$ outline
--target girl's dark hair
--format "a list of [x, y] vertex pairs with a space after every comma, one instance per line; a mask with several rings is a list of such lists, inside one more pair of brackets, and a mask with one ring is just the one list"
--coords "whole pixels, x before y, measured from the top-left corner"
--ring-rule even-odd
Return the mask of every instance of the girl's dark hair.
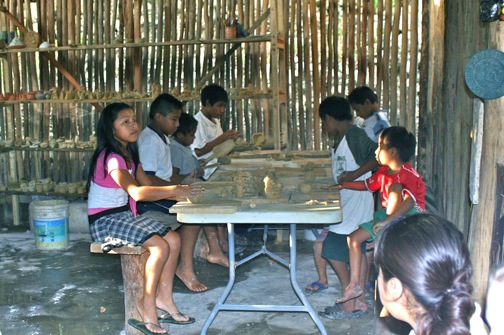
[[408, 162], [415, 152], [416, 146], [416, 141], [414, 135], [405, 128], [400, 126], [391, 126], [383, 130], [380, 136], [382, 140], [387, 138], [388, 142], [387, 144], [389, 148], [395, 148], [398, 150], [400, 158], [403, 162]]
[[193, 130], [197, 129], [198, 121], [191, 115], [187, 113], [181, 113], [181, 115], [179, 119], [179, 125], [173, 136], [174, 138], [179, 133], [185, 135], [189, 134]]
[[219, 85], [215, 84], [210, 84], [201, 90], [201, 104], [204, 105], [208, 100], [211, 106], [218, 102], [223, 102], [227, 104], [229, 102], [229, 98], [227, 93], [225, 89]]
[[470, 335], [469, 320], [475, 310], [475, 305], [471, 296], [472, 290], [470, 283], [472, 268], [469, 252], [462, 233], [458, 230], [454, 224], [443, 218], [432, 214], [416, 214], [390, 223], [382, 230], [377, 239], [374, 255], [377, 268], [381, 269], [385, 282], [394, 277], [401, 281], [402, 285], [407, 288], [421, 308], [411, 310], [416, 312], [417, 327], [415, 331], [417, 335]]
[[335, 96], [329, 96], [322, 101], [319, 107], [319, 115], [322, 120], [324, 120], [326, 115], [327, 115], [338, 121], [351, 121], [353, 117], [351, 108], [350, 104], [346, 98]]
[[[97, 146], [93, 154], [89, 168], [88, 178], [86, 187], [88, 192], [89, 190], [90, 184], [95, 175], [95, 169], [98, 171], [96, 164], [99, 156], [102, 151], [105, 151], [105, 163], [108, 156], [112, 153], [116, 153], [128, 161], [132, 160], [135, 167], [135, 172], [139, 162], [139, 156], [137, 142], [127, 144], [126, 149], [128, 153], [129, 157], [125, 156], [122, 151], [122, 146], [119, 141], [116, 140], [113, 130], [113, 125], [120, 111], [133, 108], [129, 105], [124, 103], [113, 103], [106, 106], [101, 113], [98, 121], [96, 130]], [[106, 174], [106, 166], [104, 163], [103, 169], [104, 177]]]
[[160, 114], [165, 116], [172, 112], [182, 110], [183, 108], [183, 103], [179, 100], [173, 96], [167, 93], [162, 93], [153, 101], [150, 107], [149, 113], [149, 117], [151, 120], [154, 119], [155, 114]]

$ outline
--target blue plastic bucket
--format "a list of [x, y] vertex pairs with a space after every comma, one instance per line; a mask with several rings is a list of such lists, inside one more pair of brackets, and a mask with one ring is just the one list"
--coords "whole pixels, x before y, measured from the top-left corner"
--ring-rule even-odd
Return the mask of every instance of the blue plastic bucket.
[[54, 250], [67, 249], [69, 242], [69, 205], [67, 200], [47, 200], [45, 201], [35, 201], [31, 202], [29, 207], [30, 215], [30, 225], [35, 237], [35, 244], [38, 249], [47, 250]]

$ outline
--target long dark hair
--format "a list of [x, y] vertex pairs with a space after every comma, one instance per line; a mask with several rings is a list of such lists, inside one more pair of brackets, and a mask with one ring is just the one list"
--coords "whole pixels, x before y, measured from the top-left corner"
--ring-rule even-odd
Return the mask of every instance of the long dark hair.
[[[105, 150], [105, 163], [108, 156], [112, 153], [116, 153], [125, 159], [125, 161], [132, 161], [135, 167], [135, 174], [139, 163], [139, 155], [137, 142], [127, 144], [126, 149], [128, 156], [125, 156], [122, 150], [122, 146], [120, 142], [116, 140], [113, 131], [113, 125], [120, 111], [133, 108], [129, 105], [124, 103], [112, 103], [104, 108], [100, 115], [96, 130], [97, 146], [93, 154], [89, 168], [88, 178], [86, 187], [88, 192], [89, 190], [90, 184], [95, 175], [95, 171], [98, 158], [101, 152]], [[104, 163], [103, 170], [104, 175], [106, 175], [106, 166]]]
[[432, 214], [417, 214], [400, 220], [395, 221], [386, 226], [378, 237], [375, 248], [375, 265], [381, 270], [385, 281], [395, 277], [409, 290], [421, 308], [416, 309], [412, 307], [416, 314], [416, 327], [415, 331], [417, 335], [470, 335], [469, 320], [475, 310], [474, 302], [471, 296], [472, 290], [470, 283], [472, 268], [469, 252], [462, 233], [458, 230], [454, 224], [443, 218]]

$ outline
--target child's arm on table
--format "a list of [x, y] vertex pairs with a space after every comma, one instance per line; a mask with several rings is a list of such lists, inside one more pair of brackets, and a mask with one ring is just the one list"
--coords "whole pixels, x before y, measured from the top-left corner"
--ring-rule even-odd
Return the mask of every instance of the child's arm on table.
[[345, 189], [360, 190], [364, 191], [368, 190], [366, 186], [364, 181], [350, 181], [348, 182], [343, 182], [339, 184], [322, 187], [322, 189], [327, 190], [338, 190]]
[[208, 153], [213, 150], [214, 147], [219, 144], [231, 138], [236, 139], [242, 136], [241, 135], [240, 133], [234, 130], [228, 130], [222, 134], [211, 141], [206, 143], [202, 148], [195, 148], [194, 150], [197, 156], [199, 157]]
[[353, 171], [348, 171], [344, 174], [340, 176], [338, 180], [340, 183], [353, 181], [361, 176], [366, 173], [377, 169], [379, 165], [377, 161], [376, 160], [372, 160], [365, 163], [357, 169]]
[[[156, 186], [150, 186], [149, 181], [149, 176], [145, 174], [141, 166], [139, 166], [136, 175], [136, 179], [126, 170], [122, 170], [120, 169], [112, 171], [110, 174], [114, 181], [132, 197], [136, 201], [153, 201], [170, 198], [181, 197], [185, 198], [190, 197], [194, 197], [200, 194], [204, 190], [202, 186], [186, 185]], [[145, 182], [147, 186], [143, 186]]]

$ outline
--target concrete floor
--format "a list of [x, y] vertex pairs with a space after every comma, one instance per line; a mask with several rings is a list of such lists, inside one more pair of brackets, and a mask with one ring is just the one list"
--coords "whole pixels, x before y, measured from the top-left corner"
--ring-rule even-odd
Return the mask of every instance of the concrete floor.
[[[90, 238], [88, 234], [71, 233], [68, 250], [39, 250], [35, 246], [33, 233], [24, 227], [11, 228], [0, 223], [0, 335], [37, 334], [91, 335], [98, 334], [124, 334], [124, 312], [120, 258], [113, 255], [90, 254], [89, 249]], [[290, 285], [288, 270], [269, 258], [263, 256], [237, 268], [237, 284], [228, 299], [229, 303], [288, 304], [300, 304]], [[220, 312], [207, 334], [319, 334], [318, 330], [307, 313]], [[189, 292], [180, 281], [176, 280], [174, 296], [180, 311], [196, 318], [196, 323], [187, 326], [171, 325], [170, 334], [199, 334], [205, 320], [227, 283], [228, 273], [225, 268], [198, 260], [195, 265], [199, 278], [210, 288], [205, 293], [196, 293]], [[373, 333], [373, 297], [369, 293], [367, 300], [370, 307], [369, 313], [357, 319], [337, 321], [321, 318], [329, 334], [347, 334], [364, 335]], [[298, 282], [302, 288], [317, 278], [311, 251], [312, 242], [303, 240], [301, 230], [298, 239]], [[316, 311], [333, 304], [341, 288], [338, 280], [330, 270], [330, 289], [308, 296]], [[288, 258], [288, 240], [276, 245], [272, 234], [268, 246], [284, 258]], [[248, 234], [249, 244], [243, 255], [253, 253], [252, 247], [261, 246], [261, 231]]]

